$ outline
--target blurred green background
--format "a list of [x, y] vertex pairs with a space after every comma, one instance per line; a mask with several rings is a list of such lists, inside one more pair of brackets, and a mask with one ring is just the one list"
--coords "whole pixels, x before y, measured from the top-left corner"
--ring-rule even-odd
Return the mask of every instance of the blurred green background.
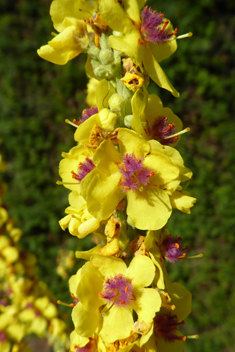
[[[183, 137], [178, 148], [185, 160], [185, 164], [192, 169], [194, 176], [189, 188], [192, 195], [199, 198], [190, 216], [174, 211], [169, 224], [172, 234], [183, 237], [184, 243], [191, 246], [190, 255], [204, 253], [204, 259], [184, 260], [168, 267], [172, 280], [180, 282], [193, 293], [192, 315], [186, 320], [184, 331], [188, 334], [199, 333], [200, 340], [185, 342], [185, 352], [233, 352], [235, 343], [235, 254], [235, 202], [234, 198], [235, 180], [235, 125], [234, 121], [235, 83], [234, 57], [235, 53], [235, 4], [233, 0], [222, 1], [214, 0], [168, 0], [162, 3], [149, 2], [156, 10], [164, 13], [179, 30], [179, 35], [192, 31], [194, 37], [178, 41], [178, 50], [173, 56], [163, 62], [162, 66], [173, 84], [182, 95], [177, 99], [152, 84], [149, 91], [159, 95], [165, 106], [171, 107], [192, 131]], [[66, 189], [54, 184], [59, 177], [57, 170], [61, 152], [67, 151], [74, 145], [73, 128], [64, 123], [65, 118], [77, 118], [85, 107], [84, 100], [87, 80], [84, 72], [85, 54], [63, 66], [56, 66], [37, 57], [36, 49], [50, 40], [53, 29], [49, 14], [50, 0], [1, 0], [0, 9], [0, 136], [3, 140], [1, 148], [9, 170], [2, 176], [9, 186], [5, 200], [10, 212], [25, 233], [20, 244], [37, 255], [41, 276], [54, 292], [57, 298], [69, 301], [67, 285], [56, 273], [56, 259], [59, 248], [89, 249], [89, 240], [79, 241], [59, 229], [58, 220], [62, 218], [68, 202]]]

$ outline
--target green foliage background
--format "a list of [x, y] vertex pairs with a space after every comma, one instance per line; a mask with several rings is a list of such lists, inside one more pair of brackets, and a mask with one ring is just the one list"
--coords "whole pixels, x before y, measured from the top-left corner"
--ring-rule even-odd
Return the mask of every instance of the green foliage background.
[[[235, 73], [234, 62], [235, 4], [233, 0], [188, 0], [168, 0], [162, 3], [149, 2], [155, 9], [164, 13], [179, 30], [179, 34], [193, 31], [194, 37], [178, 41], [178, 52], [161, 64], [171, 81], [181, 94], [181, 98], [175, 99], [168, 93], [151, 84], [150, 91], [159, 95], [165, 106], [169, 106], [191, 129], [190, 133], [182, 137], [179, 147], [187, 166], [194, 171], [193, 181], [189, 188], [192, 195], [199, 198], [190, 216], [175, 211], [168, 225], [173, 234], [183, 237], [185, 243], [191, 246], [190, 255], [203, 252], [204, 259], [184, 260], [168, 267], [172, 280], [182, 282], [193, 294], [193, 307], [191, 316], [186, 320], [185, 334], [199, 333], [200, 340], [186, 342], [185, 351], [192, 352], [233, 351], [235, 342], [235, 282], [234, 278], [235, 258], [233, 251], [235, 247], [235, 202], [234, 198], [235, 180], [235, 126], [234, 121]], [[50, 0], [1, 0], [0, 9], [0, 108], [0, 136], [3, 140], [1, 147], [8, 169], [4, 177], [9, 186], [5, 200], [10, 212], [24, 232], [21, 244], [37, 255], [41, 275], [58, 298], [69, 301], [67, 284], [56, 275], [56, 258], [59, 248], [89, 249], [89, 240], [81, 242], [60, 230], [58, 223], [67, 205], [67, 193], [64, 188], [54, 185], [58, 177], [57, 169], [62, 151], [67, 151], [74, 145], [73, 128], [64, 123], [65, 118], [77, 118], [84, 107], [85, 89], [87, 80], [84, 71], [85, 56], [82, 55], [65, 66], [56, 66], [44, 61], [37, 56], [36, 49], [50, 40], [53, 29], [49, 14]]]

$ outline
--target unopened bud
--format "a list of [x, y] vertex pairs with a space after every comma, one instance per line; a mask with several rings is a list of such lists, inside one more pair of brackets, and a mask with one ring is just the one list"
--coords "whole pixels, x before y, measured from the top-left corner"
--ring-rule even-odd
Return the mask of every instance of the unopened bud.
[[123, 98], [122, 98], [116, 93], [114, 94], [110, 97], [110, 98], [108, 102], [110, 109], [111, 110], [114, 112], [119, 112], [121, 110], [123, 103]]
[[113, 56], [113, 52], [111, 50], [107, 49], [102, 49], [99, 54], [99, 60], [101, 61], [103, 65], [106, 65], [112, 62], [114, 57]]

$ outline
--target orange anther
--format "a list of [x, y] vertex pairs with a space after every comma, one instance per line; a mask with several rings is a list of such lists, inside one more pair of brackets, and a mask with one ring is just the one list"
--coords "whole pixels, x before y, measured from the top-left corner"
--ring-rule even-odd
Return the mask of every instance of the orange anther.
[[110, 282], [109, 278], [108, 277], [105, 281], [106, 284]]
[[125, 292], [127, 292], [129, 288], [128, 289], [128, 285], [127, 287], [126, 285]]
[[101, 298], [105, 298], [105, 296], [101, 293], [100, 292], [98, 293]]
[[151, 171], [149, 177], [154, 176], [155, 172], [154, 174], [154, 171]]
[[73, 123], [77, 124], [75, 125], [80, 125], [81, 123], [81, 121], [77, 121], [76, 119], [73, 119]]
[[177, 257], [180, 259], [184, 258], [188, 255], [185, 253], [182, 254], [184, 255]]
[[141, 163], [141, 159], [139, 158], [137, 158], [138, 163]]
[[131, 188], [128, 186], [124, 186], [124, 188], [129, 190]]
[[182, 341], [186, 341], [186, 336], [184, 336], [183, 338], [182, 336]]
[[127, 158], [128, 157], [128, 153], [125, 153], [125, 157]]
[[71, 294], [72, 298], [75, 299], [77, 298], [75, 296], [72, 292]]
[[174, 247], [177, 248], [179, 248], [180, 247], [178, 243], [175, 243]]
[[159, 33], [158, 35], [161, 35], [163, 33], [167, 26], [169, 22], [169, 20], [165, 20], [165, 21], [164, 25], [162, 29]]
[[124, 167], [124, 171], [127, 172], [127, 170], [125, 166]]
[[123, 276], [120, 274], [117, 276], [121, 279]]
[[124, 300], [120, 302], [123, 306], [126, 302]]
[[68, 304], [72, 307], [75, 307], [75, 304], [73, 303]]

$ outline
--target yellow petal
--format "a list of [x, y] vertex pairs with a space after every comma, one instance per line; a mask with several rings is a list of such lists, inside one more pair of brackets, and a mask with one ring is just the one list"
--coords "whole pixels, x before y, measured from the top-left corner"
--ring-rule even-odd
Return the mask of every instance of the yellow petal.
[[191, 212], [191, 208], [194, 204], [196, 202], [196, 198], [192, 197], [191, 197], [187, 194], [183, 194], [183, 192], [180, 192], [176, 191], [170, 196], [170, 200], [173, 208], [176, 208], [181, 211], [185, 213], [190, 214]]
[[[104, 281], [98, 270], [96, 269], [90, 264], [89, 269], [90, 267], [90, 270], [85, 272], [81, 277], [79, 283], [76, 294], [79, 300], [82, 304], [85, 310], [89, 311], [93, 311], [97, 309], [103, 304], [103, 300], [100, 298], [99, 294], [103, 289], [103, 281]], [[90, 286], [92, 282], [92, 288], [91, 290]]]
[[74, 323], [75, 329], [78, 335], [85, 337], [92, 337], [95, 331], [100, 327], [101, 323], [101, 315], [98, 310], [88, 310], [90, 311], [85, 310], [81, 302], [77, 302], [79, 303], [73, 308], [72, 315], [72, 319]]
[[130, 334], [134, 322], [133, 319], [131, 309], [122, 307], [118, 307], [114, 306], [108, 311], [107, 311], [106, 315], [103, 320], [103, 323], [102, 328], [99, 334], [104, 342], [107, 343], [111, 343], [119, 339], [123, 339], [127, 338]]
[[[93, 12], [97, 7], [97, 1], [72, 0], [54, 0], [51, 5], [50, 10], [51, 19], [52, 19], [54, 27], [60, 33], [63, 29], [63, 21], [65, 17], [74, 17], [78, 19], [81, 19], [86, 18], [91, 16], [90, 13], [94, 13]], [[80, 11], [81, 8], [84, 11]]]
[[123, 260], [113, 257], [105, 257], [99, 254], [95, 254], [91, 259], [91, 262], [93, 266], [97, 268], [100, 271], [104, 278], [106, 278], [114, 276], [120, 274], [124, 274], [125, 276], [126, 270], [126, 265]]
[[142, 230], [156, 230], [162, 228], [166, 223], [170, 216], [172, 211], [170, 202], [169, 197], [165, 191], [158, 188], [152, 189], [145, 187], [143, 192], [135, 191], [135, 192], [131, 190], [127, 192], [128, 205], [127, 206], [127, 214], [135, 227]]
[[[151, 50], [156, 61], [159, 62], [160, 62], [165, 59], [172, 55], [176, 50], [177, 48], [177, 40], [175, 39], [171, 40], [170, 40], [165, 43], [161, 44], [156, 44], [150, 43]], [[169, 24], [171, 27], [173, 32], [173, 28], [171, 24], [169, 23], [167, 27], [168, 28]]]
[[[137, 312], [138, 316], [138, 320], [150, 323], [153, 319], [156, 313], [160, 310], [161, 306], [161, 298], [159, 294], [155, 289], [151, 288], [144, 288], [140, 289], [141, 288], [134, 290], [134, 294], [136, 298], [136, 301], [133, 301], [132, 305], [133, 309]], [[147, 275], [147, 273], [144, 274]]]
[[154, 82], [159, 85], [159, 87], [163, 88], [171, 92], [175, 97], [179, 97], [179, 93], [176, 90], [171, 84], [164, 72], [152, 54], [150, 49], [146, 46], [145, 45], [146, 50], [144, 50], [143, 55], [143, 60], [144, 66], [146, 70]]
[[96, 104], [98, 108], [98, 111], [100, 111], [104, 108], [108, 108], [108, 101], [111, 96], [115, 93], [115, 89], [111, 83], [106, 80], [103, 80], [98, 83], [96, 91]]
[[140, 20], [140, 12], [139, 10], [140, 8], [137, 0], [123, 0], [122, 4], [125, 10], [125, 11], [131, 20], [137, 25], [139, 25], [141, 21]]
[[132, 30], [134, 26], [133, 25], [127, 14], [119, 3], [115, 0], [100, 0], [99, 3], [99, 8], [101, 15], [101, 16], [106, 23], [110, 26], [110, 28], [116, 31], [128, 33]]
[[121, 173], [117, 172], [109, 176], [102, 173], [98, 170], [94, 169], [82, 180], [81, 185], [81, 194], [87, 202], [87, 208], [90, 214], [91, 214], [97, 219], [101, 220], [105, 220], [110, 217], [113, 212], [117, 206], [124, 196], [122, 190], [118, 187], [120, 179], [120, 174]]
[[122, 128], [121, 127], [118, 133], [118, 138], [121, 142], [119, 146], [120, 150], [120, 152], [122, 155], [126, 153], [130, 154], [134, 153], [136, 157], [145, 157], [145, 155], [149, 153], [150, 149], [150, 144], [135, 132], [128, 129]]
[[66, 48], [59, 50], [54, 50], [51, 46], [47, 45], [43, 46], [37, 51], [37, 52], [40, 57], [46, 60], [55, 64], [61, 65], [65, 65], [68, 61], [79, 55], [82, 51], [81, 49], [76, 51], [73, 51]]
[[155, 275], [155, 268], [151, 260], [146, 256], [139, 255], [135, 257], [134, 257], [131, 262], [127, 270], [126, 275], [126, 276], [132, 280], [132, 285], [136, 288], [145, 287], [150, 286], [152, 282]]

